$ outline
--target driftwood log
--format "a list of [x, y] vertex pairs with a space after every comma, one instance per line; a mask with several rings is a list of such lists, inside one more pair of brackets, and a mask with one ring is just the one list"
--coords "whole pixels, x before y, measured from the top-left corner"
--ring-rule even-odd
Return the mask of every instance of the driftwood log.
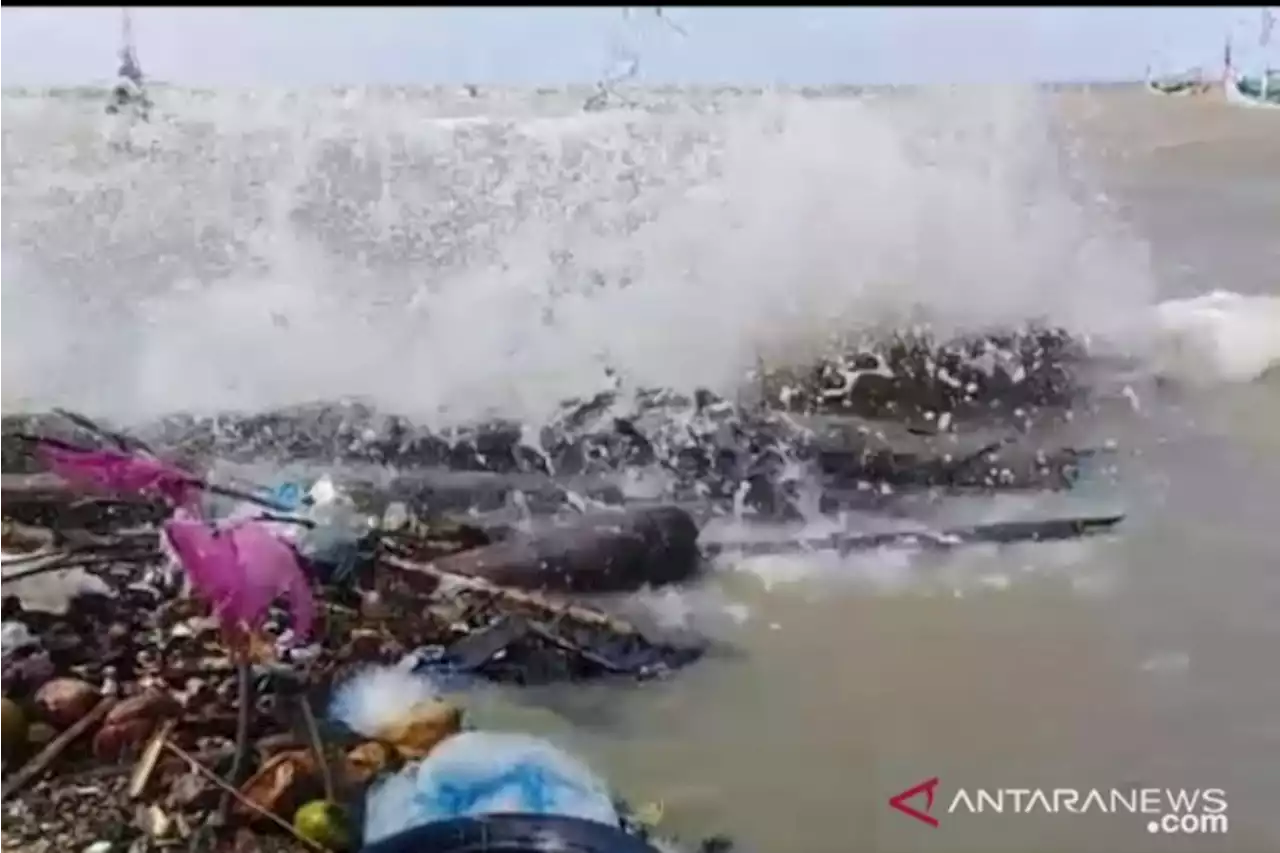
[[612, 592], [684, 581], [693, 576], [699, 567], [698, 526], [687, 512], [677, 507], [663, 506], [584, 516], [564, 525], [546, 525], [532, 534], [518, 533], [490, 545], [465, 551], [435, 561], [437, 569], [446, 574], [481, 578], [499, 585], [528, 589], [591, 592]]

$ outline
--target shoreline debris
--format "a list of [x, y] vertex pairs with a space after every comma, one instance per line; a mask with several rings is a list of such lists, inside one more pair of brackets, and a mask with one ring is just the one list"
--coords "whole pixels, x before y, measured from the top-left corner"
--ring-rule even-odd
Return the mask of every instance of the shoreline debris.
[[[3, 417], [4, 809], [6, 846], [44, 839], [66, 849], [142, 839], [164, 844], [274, 825], [280, 835], [254, 837], [261, 850], [341, 843], [339, 811], [372, 778], [420, 756], [461, 721], [424, 713], [411, 732], [365, 734], [336, 730], [310, 712], [354, 674], [372, 665], [396, 666], [457, 687], [474, 680], [516, 685], [660, 677], [700, 659], [709, 646], [704, 637], [664, 636], [622, 618], [585, 594], [686, 581], [715, 554], [896, 546], [926, 548], [1079, 536], [1112, 529], [1121, 516], [1002, 523], [952, 530], [904, 529], [782, 541], [700, 541], [700, 514], [792, 520], [815, 482], [822, 493], [819, 509], [888, 505], [890, 492], [1070, 488], [1093, 449], [1017, 447], [1029, 430], [966, 436], [940, 417], [914, 431], [829, 414], [827, 397], [807, 392], [771, 409], [731, 403], [708, 394], [612, 393], [567, 405], [556, 422], [540, 433], [512, 423], [435, 433], [359, 404], [322, 405], [251, 416], [164, 419], [127, 435], [71, 412]], [[235, 459], [312, 465], [283, 484], [223, 483], [209, 465]], [[26, 606], [15, 592], [76, 570], [94, 578], [98, 589], [78, 591], [57, 613]], [[618, 477], [639, 470], [657, 476], [662, 486], [642, 499], [628, 496]], [[1051, 381], [1035, 394], [1074, 396]], [[941, 398], [960, 419], [963, 405], [944, 394]], [[419, 754], [388, 745], [419, 741]], [[290, 590], [291, 609], [276, 600]]]
[[[267, 525], [300, 526], [258, 513], [212, 525], [181, 517], [163, 521], [174, 503], [196, 506], [190, 491], [205, 481], [150, 462], [122, 473], [119, 466], [133, 458], [121, 451], [96, 450], [75, 460], [109, 464], [114, 476], [91, 476], [55, 455], [75, 483], [5, 479], [4, 577], [5, 833], [7, 843], [34, 839], [56, 824], [78, 850], [109, 832], [194, 834], [243, 823], [234, 806], [259, 787], [274, 755], [310, 755], [302, 766], [289, 757], [292, 778], [318, 778], [320, 803], [331, 803], [353, 773], [351, 743], [331, 777], [309, 701], [361, 667], [377, 663], [426, 668], [429, 672], [518, 684], [610, 677], [650, 679], [697, 659], [701, 646], [675, 647], [585, 603], [559, 601], [540, 592], [514, 590], [437, 565], [450, 554], [493, 541], [490, 534], [464, 525], [420, 522], [391, 530], [369, 526], [360, 563], [341, 578], [317, 570], [283, 538], [269, 538]], [[73, 569], [93, 575], [106, 591], [74, 594], [61, 614], [28, 609], [15, 593], [39, 576]], [[266, 569], [266, 544], [307, 567], [307, 600], [314, 595], [316, 637], [307, 637], [306, 618], [293, 624], [275, 597], [296, 582]], [[64, 822], [62, 812], [78, 777], [124, 801], [92, 818]], [[312, 838], [313, 823], [285, 812], [276, 826]], [[149, 801], [120, 828], [111, 826], [135, 799]], [[198, 542], [173, 538], [175, 524], [203, 531]], [[168, 567], [174, 546], [187, 572], [175, 575]], [[195, 580], [204, 600], [182, 595], [183, 586]], [[261, 541], [236, 538], [245, 529], [263, 533]], [[284, 737], [293, 753], [265, 746]]]

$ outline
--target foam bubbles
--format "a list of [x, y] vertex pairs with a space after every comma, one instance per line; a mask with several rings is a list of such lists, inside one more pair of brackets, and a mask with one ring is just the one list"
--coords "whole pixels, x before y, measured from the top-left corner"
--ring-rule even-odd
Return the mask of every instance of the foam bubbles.
[[1182, 382], [1198, 385], [1253, 381], [1280, 364], [1280, 296], [1248, 296], [1228, 291], [1216, 290], [1194, 298], [1166, 300], [1156, 307], [1151, 362], [1160, 375]]

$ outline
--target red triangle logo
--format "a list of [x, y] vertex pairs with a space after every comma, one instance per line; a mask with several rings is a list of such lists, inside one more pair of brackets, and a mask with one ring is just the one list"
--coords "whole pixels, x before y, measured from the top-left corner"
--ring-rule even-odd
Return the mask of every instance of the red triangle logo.
[[[939, 826], [939, 820], [928, 813], [934, 805], [935, 797], [935, 790], [939, 783], [939, 777], [933, 777], [899, 793], [889, 799], [889, 806], [906, 815], [935, 828]], [[926, 802], [922, 811], [909, 804], [908, 801], [922, 794], [926, 796]]]

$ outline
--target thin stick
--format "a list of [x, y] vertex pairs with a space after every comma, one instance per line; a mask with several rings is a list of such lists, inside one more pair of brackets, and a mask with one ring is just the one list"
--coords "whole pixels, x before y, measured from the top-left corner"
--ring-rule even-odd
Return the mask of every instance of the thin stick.
[[29, 563], [36, 562], [56, 557], [63, 558], [69, 555], [69, 551], [61, 550], [49, 550], [34, 551], [13, 555], [6, 555], [0, 565], [7, 567], [12, 566], [24, 566]]
[[91, 452], [88, 448], [59, 439], [20, 432], [15, 432], [8, 435], [9, 439], [23, 441], [33, 444], [44, 444], [58, 449], [76, 452]]
[[1108, 531], [1124, 520], [1123, 514], [1088, 516], [1030, 521], [1011, 521], [940, 530], [900, 530], [875, 533], [841, 533], [823, 537], [786, 540], [730, 541], [708, 543], [702, 546], [704, 554], [712, 556], [727, 552], [756, 556], [817, 550], [833, 550], [843, 554], [858, 550], [871, 550], [883, 547], [913, 547], [940, 550], [981, 543], [998, 544], [1046, 541], [1079, 538]]
[[235, 750], [229, 775], [230, 785], [224, 789], [224, 795], [220, 800], [217, 813], [221, 824], [225, 824], [228, 816], [233, 792], [244, 780], [250, 746], [249, 737], [252, 710], [255, 700], [254, 686], [249, 662], [244, 654], [239, 654], [237, 663], [238, 701]]
[[333, 775], [315, 717], [309, 701], [305, 693], [299, 692], [299, 701], [307, 732], [313, 750], [321, 773], [326, 800], [333, 802], [337, 801]]
[[197, 478], [192, 478], [190, 482], [194, 485], [213, 494], [238, 499], [273, 511], [287, 513], [292, 512], [294, 508], [256, 494], [229, 487], [216, 484]]
[[110, 430], [101, 426], [86, 416], [64, 409], [55, 407], [52, 411], [85, 430], [111, 442], [121, 450], [126, 452], [136, 449], [141, 449], [150, 453], [150, 448], [144, 443], [130, 436]]
[[[200, 477], [189, 475], [185, 479], [186, 483], [211, 493], [244, 501], [278, 512], [291, 512], [292, 508], [257, 494], [226, 486], [211, 483]], [[56, 439], [22, 433], [12, 433], [10, 437], [38, 444], [43, 444], [63, 450], [82, 453], [94, 452], [93, 449]]]
[[162, 725], [151, 737], [134, 767], [127, 789], [129, 798], [136, 799], [143, 795], [160, 761], [164, 743], [177, 725], [175, 720], [170, 719], [165, 721]]
[[285, 516], [275, 515], [271, 513], [263, 513], [258, 516], [259, 521], [291, 524], [311, 529], [317, 526], [316, 522], [310, 519], [296, 516]]
[[[129, 775], [136, 771], [138, 765], [134, 762], [126, 762], [112, 765], [91, 767], [60, 775], [59, 779], [68, 783], [84, 782]], [[193, 754], [194, 758], [200, 761], [218, 762], [233, 755], [234, 748], [224, 746], [200, 751]], [[156, 767], [156, 771], [177, 767], [182, 760], [172, 755], [162, 756]]]
[[144, 551], [104, 554], [78, 554], [67, 552], [55, 556], [47, 562], [31, 565], [25, 565], [14, 570], [3, 573], [3, 581], [12, 582], [51, 572], [81, 569], [100, 564], [150, 559], [158, 555], [154, 549]]
[[313, 850], [326, 851], [324, 847], [299, 834], [292, 825], [275, 814], [254, 802], [202, 764], [193, 756], [167, 739], [163, 745], [184, 761], [195, 771], [224, 792], [225, 796], [233, 798], [252, 811], [270, 821]]
[[434, 564], [418, 563], [386, 553], [378, 561], [402, 572], [425, 575], [475, 591], [482, 592], [516, 605], [530, 608], [549, 614], [553, 617], [566, 615], [582, 623], [601, 626], [621, 634], [638, 634], [636, 627], [622, 620], [599, 611], [578, 605], [554, 602], [537, 594], [501, 587], [484, 580], [471, 576], [442, 571]]
[[116, 704], [118, 700], [114, 697], [105, 697], [86, 715], [60, 734], [10, 778], [4, 782], [0, 799], [7, 799], [48, 770], [69, 745], [104, 718]]

